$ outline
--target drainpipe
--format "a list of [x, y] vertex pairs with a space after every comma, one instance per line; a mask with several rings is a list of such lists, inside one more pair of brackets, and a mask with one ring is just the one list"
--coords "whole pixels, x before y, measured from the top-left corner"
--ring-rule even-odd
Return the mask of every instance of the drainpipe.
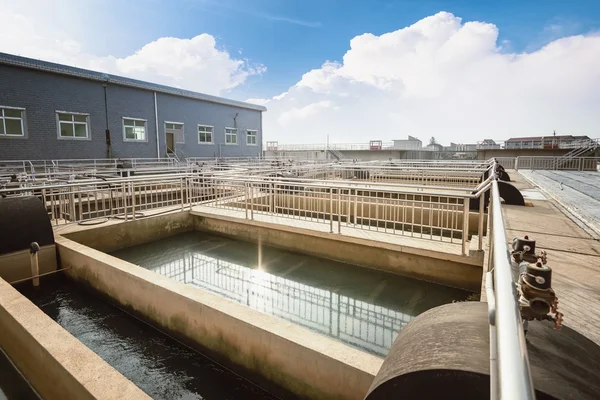
[[107, 84], [109, 79], [108, 75], [104, 75], [105, 81], [103, 84], [104, 97], [105, 113], [105, 120], [106, 126], [105, 133], [105, 137], [107, 149], [106, 148], [107, 154], [107, 158], [110, 159], [112, 158], [111, 139], [109, 126], [109, 122], [107, 102]]
[[160, 153], [159, 136], [159, 126], [157, 108], [157, 98], [156, 91], [153, 92], [154, 96], [154, 102], [155, 122], [156, 134], [157, 154], [157, 158], [160, 159], [161, 157]]

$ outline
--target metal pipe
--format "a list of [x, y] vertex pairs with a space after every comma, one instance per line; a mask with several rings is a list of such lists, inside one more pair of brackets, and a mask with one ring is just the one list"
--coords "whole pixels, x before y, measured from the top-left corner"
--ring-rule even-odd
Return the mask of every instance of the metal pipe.
[[38, 254], [40, 247], [37, 242], [32, 242], [30, 245], [30, 260], [31, 270], [33, 281], [33, 286], [35, 287], [39, 286], [39, 263]]
[[[64, 271], [71, 268], [70, 266], [64, 268], [55, 270], [40, 274], [38, 274], [35, 276], [25, 278], [9, 282], [10, 285], [12, 285], [23, 282], [33, 279], [38, 279], [39, 281], [39, 277], [41, 277], [53, 274]], [[36, 286], [35, 283], [34, 286]]]
[[159, 133], [158, 110], [157, 112], [157, 96], [156, 91], [153, 92], [154, 98], [154, 102], [155, 122], [156, 134], [157, 154], [157, 158], [159, 159], [161, 158], [160, 154]]
[[528, 356], [521, 318], [516, 297], [516, 291], [513, 280], [512, 269], [506, 238], [506, 233], [503, 220], [497, 179], [492, 182], [493, 234], [494, 290], [496, 307], [495, 311], [496, 333], [498, 357], [498, 373], [499, 397], [505, 399], [535, 399], [533, 386]]

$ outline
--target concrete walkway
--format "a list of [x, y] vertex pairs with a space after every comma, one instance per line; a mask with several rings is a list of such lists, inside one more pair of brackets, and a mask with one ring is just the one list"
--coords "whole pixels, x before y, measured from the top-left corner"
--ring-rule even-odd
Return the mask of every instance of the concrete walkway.
[[[537, 249], [548, 251], [548, 264], [553, 270], [553, 286], [559, 298], [559, 310], [565, 314], [564, 324], [600, 345], [600, 274], [600, 243], [561, 211], [552, 199], [544, 200], [529, 199], [530, 207], [503, 205], [503, 211], [507, 233], [507, 240], [511, 241], [514, 237], [527, 235], [537, 241]], [[513, 172], [511, 176], [518, 188], [536, 190], [517, 173]], [[538, 183], [537, 178], [541, 176], [540, 185], [546, 175], [537, 173], [526, 175]], [[600, 208], [595, 210], [600, 212]]]
[[580, 220], [593, 232], [596, 238], [600, 238], [600, 173], [596, 172], [570, 171], [520, 170], [519, 173], [530, 183], [537, 187], [549, 197], [554, 200]]

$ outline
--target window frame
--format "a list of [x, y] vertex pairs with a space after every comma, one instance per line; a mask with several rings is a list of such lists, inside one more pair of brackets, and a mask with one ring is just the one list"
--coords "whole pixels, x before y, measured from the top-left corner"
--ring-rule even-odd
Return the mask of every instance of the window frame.
[[[55, 114], [57, 131], [57, 136], [58, 140], [77, 140], [82, 141], [91, 140], [91, 131], [90, 114], [88, 113], [75, 112], [59, 110], [55, 110]], [[73, 116], [77, 115], [86, 117], [86, 123], [85, 121], [86, 131], [86, 137], [66, 136], [61, 136], [61, 130], [60, 128], [61, 122], [66, 123], [70, 121], [61, 121], [59, 118], [59, 114], [67, 114], [72, 116], [71, 123], [73, 126], [73, 133], [75, 136], [75, 124], [81, 124], [83, 123], [74, 121]]]
[[[122, 130], [123, 140], [124, 142], [143, 143], [148, 142], [148, 128], [147, 119], [140, 118], [126, 117], [122, 117]], [[126, 137], [126, 129], [125, 120], [139, 121], [143, 121], [144, 123], [144, 138], [142, 139], [130, 139]], [[132, 126], [128, 125], [126, 126], [130, 127]], [[133, 127], [135, 128], [135, 124]]]
[[[249, 146], [258, 146], [258, 130], [256, 129], [246, 129], [246, 145]], [[254, 143], [249, 143], [248, 140], [250, 137], [254, 137]], [[250, 132], [254, 133], [251, 136]]]
[[[197, 124], [197, 134], [198, 144], [203, 145], [214, 145], [214, 126], [202, 124]], [[209, 128], [211, 128], [211, 140], [210, 142], [206, 142], [200, 141], [200, 133], [199, 129], [200, 127]]]
[[21, 112], [21, 118], [20, 116], [22, 134], [18, 135], [12, 135], [6, 133], [6, 127], [5, 120], [8, 119], [15, 120], [18, 118], [12, 117], [4, 117], [4, 113], [2, 110], [0, 113], [0, 119], [4, 133], [0, 133], [0, 139], [23, 139], [27, 138], [26, 113], [26, 109], [21, 107], [17, 107], [0, 105], [0, 110], [8, 109], [11, 110], [16, 110]]
[[[169, 124], [177, 125], [181, 125], [182, 136], [183, 141], [179, 142], [178, 142], [175, 137], [174, 143], [177, 144], [185, 144], [185, 123], [181, 122], [169, 121], [164, 121], [164, 128], [165, 138], [166, 136], [167, 129], [166, 125]], [[171, 129], [174, 130], [176, 129]]]
[[[238, 128], [226, 127], [224, 128], [224, 132], [225, 138], [224, 136], [225, 141], [225, 145], [229, 145], [233, 146], [234, 145], [238, 145], [239, 141], [238, 140]], [[227, 136], [229, 135], [233, 135], [230, 133], [228, 135], [227, 131], [228, 130], [234, 130], [235, 132], [235, 139], [236, 139], [235, 143], [228, 143], [227, 140]]]

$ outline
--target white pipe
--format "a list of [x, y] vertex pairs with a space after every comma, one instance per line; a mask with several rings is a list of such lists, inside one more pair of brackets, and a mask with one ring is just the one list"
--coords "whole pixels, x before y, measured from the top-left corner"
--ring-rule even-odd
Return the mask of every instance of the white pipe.
[[154, 96], [154, 109], [155, 113], [156, 131], [157, 152], [157, 158], [159, 159], [161, 158], [160, 153], [159, 134], [159, 125], [158, 121], [157, 104], [157, 98], [156, 91], [153, 92]]

